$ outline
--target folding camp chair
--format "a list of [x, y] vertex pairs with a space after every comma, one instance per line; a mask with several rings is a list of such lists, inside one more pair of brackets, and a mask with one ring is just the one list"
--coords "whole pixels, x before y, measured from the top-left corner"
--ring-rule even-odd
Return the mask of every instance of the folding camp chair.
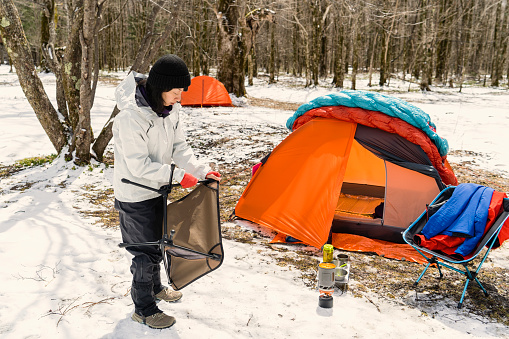
[[[162, 254], [164, 266], [169, 282], [174, 290], [179, 290], [205, 275], [218, 268], [223, 263], [223, 250], [220, 223], [219, 208], [219, 185], [217, 181], [210, 179], [200, 181], [198, 186], [186, 196], [167, 205], [168, 196], [173, 188], [181, 185], [172, 183], [174, 165], [172, 165], [169, 184], [156, 189], [125, 179], [121, 182], [144, 188], [161, 194], [167, 207], [163, 211], [162, 239], [158, 241], [139, 243], [119, 243], [120, 248], [135, 246], [158, 246]], [[168, 235], [168, 224], [172, 226]]]
[[[466, 279], [462, 295], [457, 307], [461, 308], [470, 281], [475, 281], [487, 297], [488, 293], [477, 277], [482, 266], [495, 243], [504, 223], [509, 216], [509, 198], [503, 198], [503, 210], [498, 216], [493, 224], [484, 234], [477, 246], [468, 258], [463, 260], [421, 246], [415, 242], [414, 236], [420, 233], [426, 224], [427, 220], [427, 211], [424, 211], [419, 218], [415, 221], [404, 231], [403, 236], [404, 241], [410, 245], [420, 253], [428, 262], [426, 266], [414, 284], [415, 287], [432, 264], [436, 264], [441, 278], [443, 277], [441, 266], [451, 269], [466, 276]], [[450, 186], [441, 192], [428, 207], [439, 206], [450, 198], [456, 187]], [[488, 248], [477, 267], [474, 266], [472, 270], [467, 267], [480, 253], [484, 247]], [[452, 265], [462, 266], [462, 269]]]

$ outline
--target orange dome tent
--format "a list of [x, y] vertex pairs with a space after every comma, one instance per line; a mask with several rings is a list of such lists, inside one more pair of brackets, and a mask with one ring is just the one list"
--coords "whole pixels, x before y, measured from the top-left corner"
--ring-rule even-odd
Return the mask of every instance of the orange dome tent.
[[[438, 193], [448, 185], [457, 184], [457, 180], [448, 163], [445, 155], [441, 156], [436, 145], [422, 130], [398, 117], [394, 117], [382, 112], [385, 106], [401, 115], [403, 104], [396, 105], [394, 99], [375, 93], [371, 97], [360, 94], [356, 101], [362, 103], [366, 102], [371, 106], [377, 105], [378, 111], [363, 108], [329, 104], [332, 96], [314, 99], [323, 105], [307, 111], [289, 124], [294, 130], [262, 161], [235, 207], [235, 215], [319, 248], [328, 241], [332, 232], [332, 243], [337, 248], [378, 252], [380, 246], [384, 255], [418, 261], [418, 254], [407, 252], [411, 248], [403, 242], [401, 234], [425, 209]], [[369, 240], [368, 246], [359, 247], [359, 239]], [[341, 92], [338, 96], [355, 96], [348, 92]], [[407, 119], [415, 124], [417, 119]], [[349, 243], [344, 245], [348, 234]]]
[[182, 92], [181, 106], [195, 106], [199, 107], [208, 106], [233, 106], [229, 95], [223, 84], [215, 78], [208, 76], [198, 76], [193, 78], [187, 92]]

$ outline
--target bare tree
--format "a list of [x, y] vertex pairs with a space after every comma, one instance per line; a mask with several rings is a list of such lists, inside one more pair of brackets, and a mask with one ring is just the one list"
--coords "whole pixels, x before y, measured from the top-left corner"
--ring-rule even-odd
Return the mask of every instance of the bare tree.
[[209, 2], [210, 7], [216, 15], [218, 31], [217, 50], [217, 56], [218, 68], [217, 77], [224, 85], [228, 92], [232, 93], [239, 97], [246, 95], [245, 84], [245, 72], [247, 57], [254, 43], [256, 35], [260, 27], [258, 21], [274, 21], [274, 13], [266, 9], [257, 9], [246, 14], [246, 0], [218, 0], [216, 6]]
[[248, 39], [246, 39], [249, 30], [246, 23], [246, 0], [218, 0], [217, 7], [213, 7], [218, 21], [218, 68], [217, 77], [224, 85], [228, 92], [233, 93], [239, 97], [244, 96], [246, 93], [244, 82], [245, 74], [244, 62], [247, 57], [247, 43]]
[[505, 2], [499, 2], [496, 8], [494, 29], [493, 30], [493, 44], [494, 56], [492, 60], [491, 83], [492, 86], [499, 86], [499, 82], [502, 78], [503, 70], [503, 66], [506, 56], [507, 46], [509, 37], [508, 28], [509, 5]]
[[344, 19], [345, 15], [343, 9], [345, 9], [341, 0], [341, 3], [336, 5], [333, 12], [333, 35], [332, 33], [333, 41], [333, 61], [333, 78], [332, 82], [336, 88], [343, 88], [344, 78], [344, 73], [345, 55], [344, 48], [345, 30], [345, 26]]
[[[271, 31], [271, 65], [274, 66], [275, 51], [274, 40], [273, 42], [275, 31], [275, 12], [265, 8], [257, 8], [249, 12], [246, 16], [246, 23], [249, 30], [249, 39], [246, 45], [246, 50], [247, 56], [246, 60], [248, 71], [248, 84], [253, 85], [253, 77], [256, 72], [253, 69], [253, 65], [255, 61], [255, 55], [256, 38], [260, 30], [265, 22], [269, 22]], [[272, 81], [275, 79], [272, 76]]]
[[65, 97], [64, 82], [62, 71], [62, 65], [61, 61], [63, 57], [63, 53], [62, 49], [57, 49], [56, 38], [57, 40], [56, 26], [57, 16], [55, 2], [54, 0], [40, 0], [42, 9], [41, 28], [41, 51], [46, 65], [56, 77], [56, 98], [58, 111], [63, 115], [67, 122], [69, 121], [66, 101]]
[[83, 11], [84, 12], [82, 29], [79, 36], [81, 48], [81, 73], [78, 122], [74, 130], [71, 147], [71, 151], [76, 149], [75, 162], [78, 164], [86, 164], [90, 162], [91, 153], [90, 148], [93, 139], [91, 123], [90, 111], [93, 105], [99, 69], [96, 61], [97, 45], [96, 39], [101, 21], [101, 11], [105, 0], [84, 0]]
[[311, 85], [311, 74], [312, 76], [311, 69], [311, 52], [310, 43], [311, 45], [308, 29], [302, 24], [297, 16], [293, 16], [295, 21], [299, 27], [299, 32], [303, 41], [301, 42], [304, 46], [304, 65], [306, 82], [305, 86], [307, 87]]

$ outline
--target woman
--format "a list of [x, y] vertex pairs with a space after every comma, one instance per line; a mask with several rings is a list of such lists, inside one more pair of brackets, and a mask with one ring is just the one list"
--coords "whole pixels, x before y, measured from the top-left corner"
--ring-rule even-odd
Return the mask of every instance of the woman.
[[[155, 189], [169, 182], [172, 161], [176, 165], [173, 177], [184, 188], [193, 187], [201, 179], [209, 178], [220, 181], [220, 173], [211, 171], [207, 165], [198, 162], [191, 148], [186, 142], [179, 113], [181, 94], [190, 84], [190, 74], [184, 61], [175, 55], [165, 55], [156, 61], [149, 73], [148, 77], [132, 72], [118, 86], [115, 93], [119, 113], [115, 118], [113, 127], [115, 164], [114, 173], [115, 208], [119, 211], [120, 225], [123, 243], [136, 243], [161, 240], [162, 236], [162, 225], [164, 204], [162, 196], [149, 190], [121, 182], [122, 177]], [[135, 307], [132, 319], [154, 328], [164, 328], [172, 326], [175, 322], [175, 318], [164, 313], [157, 307], [156, 301], [174, 302], [182, 298], [182, 293], [161, 285], [160, 270], [161, 254], [157, 246], [127, 247], [134, 256], [130, 270], [133, 276], [131, 294]]]

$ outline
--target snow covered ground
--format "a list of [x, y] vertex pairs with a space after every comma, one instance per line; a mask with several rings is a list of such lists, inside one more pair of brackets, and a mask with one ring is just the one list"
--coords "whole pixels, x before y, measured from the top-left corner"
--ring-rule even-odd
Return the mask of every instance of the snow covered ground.
[[[176, 304], [159, 304], [160, 308], [176, 317], [177, 323], [171, 329], [153, 330], [130, 320], [133, 307], [129, 293], [130, 281], [130, 254], [117, 247], [121, 235], [115, 228], [102, 228], [94, 223], [97, 219], [83, 214], [98, 209], [88, 197], [91, 192], [111, 188], [113, 169], [94, 162], [90, 167], [81, 168], [57, 158], [53, 163], [26, 169], [0, 181], [0, 282], [0, 338], [11, 338], [300, 338], [323, 337], [366, 338], [509, 338], [509, 327], [473, 316], [462, 310], [448, 308], [438, 301], [431, 316], [417, 308], [409, 285], [408, 300], [387, 302], [367, 292], [363, 298], [335, 291], [333, 309], [318, 308], [318, 292], [302, 283], [298, 270], [278, 265], [267, 246], [224, 240], [225, 258], [223, 267], [183, 289], [184, 298]], [[509, 128], [509, 94], [507, 90], [488, 88], [443, 89], [424, 94], [418, 91], [407, 92], [408, 84], [392, 81], [389, 92], [418, 106], [431, 115], [439, 135], [446, 138], [455, 155], [449, 157], [451, 162], [470, 161], [476, 166], [509, 177], [509, 149], [504, 142]], [[255, 107], [244, 103], [242, 107], [205, 109], [184, 108], [188, 137], [200, 140], [228, 140], [228, 136], [241, 133], [254, 138], [273, 138], [269, 141], [261, 139], [259, 149], [233, 143], [229, 152], [200, 154], [210, 161], [223, 164], [237, 162], [280, 141], [284, 134], [284, 124], [293, 111]], [[0, 117], [0, 164], [7, 165], [24, 158], [55, 153], [22, 92], [15, 74], [9, 73], [9, 66], [1, 65], [0, 70], [0, 100], [3, 105]], [[309, 89], [289, 84], [293, 80], [281, 77], [277, 84], [269, 85], [262, 79], [247, 89], [249, 96], [296, 103], [302, 103], [336, 90], [327, 85]], [[114, 86], [100, 83], [92, 115], [94, 132], [98, 133], [112, 111]], [[490, 254], [494, 265], [509, 268], [508, 244]], [[54, 100], [54, 77], [50, 74], [40, 74], [47, 91]], [[369, 90], [360, 80], [357, 88]], [[209, 125], [206, 133], [199, 126]]]

